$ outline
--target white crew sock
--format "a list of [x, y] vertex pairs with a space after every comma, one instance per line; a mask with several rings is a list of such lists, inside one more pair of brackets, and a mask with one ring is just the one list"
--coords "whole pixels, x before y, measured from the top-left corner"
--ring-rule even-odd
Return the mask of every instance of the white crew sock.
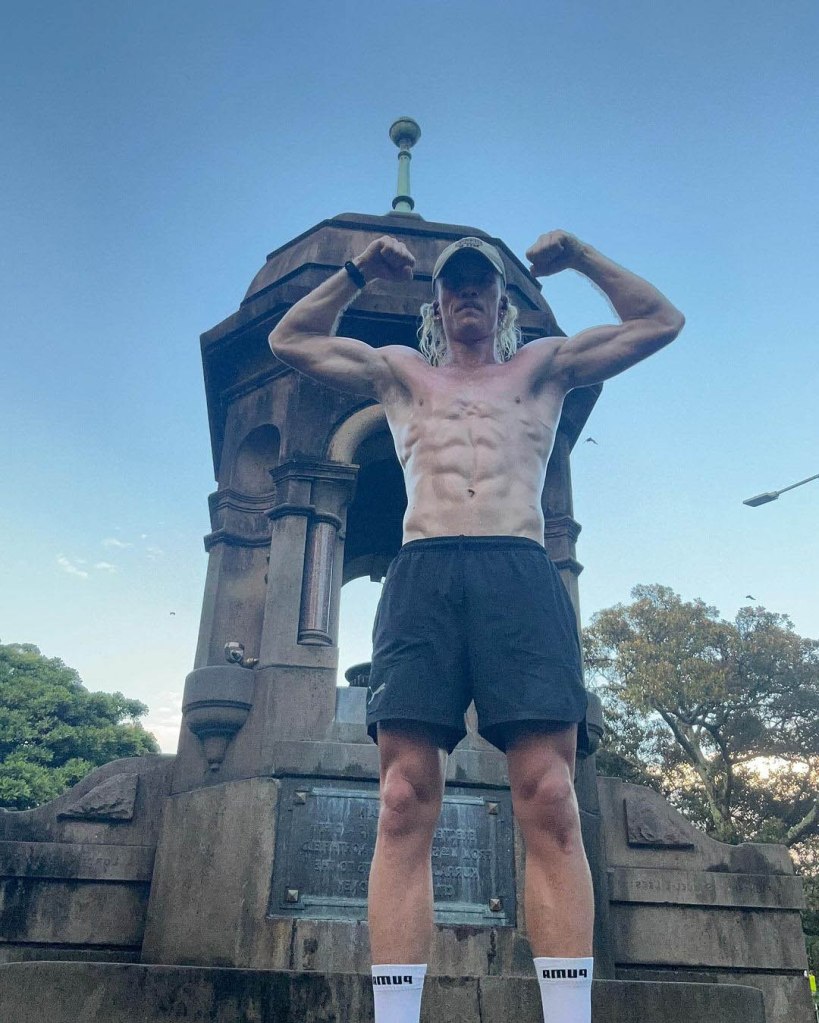
[[419, 1023], [424, 979], [427, 969], [427, 964], [400, 965], [392, 964], [372, 965], [372, 979], [375, 1010], [374, 1023]]
[[591, 1023], [591, 991], [593, 964], [593, 958], [564, 958], [538, 957], [534, 960], [540, 990], [544, 1023]]

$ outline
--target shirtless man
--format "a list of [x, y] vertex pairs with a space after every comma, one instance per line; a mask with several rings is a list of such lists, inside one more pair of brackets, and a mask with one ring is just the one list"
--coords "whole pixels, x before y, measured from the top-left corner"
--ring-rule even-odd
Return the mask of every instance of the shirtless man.
[[380, 748], [380, 818], [369, 886], [369, 917], [376, 1023], [419, 1023], [422, 985], [433, 932], [432, 841], [442, 802], [447, 755], [464, 734], [463, 712], [474, 697], [481, 733], [506, 753], [514, 811], [526, 846], [525, 917], [547, 1023], [590, 1023], [593, 896], [573, 787], [574, 757], [586, 704], [574, 616], [565, 590], [545, 550], [541, 493], [564, 398], [574, 388], [604, 381], [671, 343], [683, 327], [683, 315], [651, 285], [563, 230], [542, 235], [527, 253], [533, 276], [548, 276], [569, 268], [583, 273], [608, 296], [622, 323], [586, 329], [572, 338], [542, 338], [517, 349], [500, 252], [480, 239], [462, 239], [444, 250], [434, 268], [432, 303], [424, 307], [423, 354], [403, 346], [374, 348], [358, 340], [333, 336], [342, 312], [366, 284], [378, 278], [398, 282], [412, 280], [414, 257], [402, 243], [387, 236], [372, 242], [356, 259], [293, 306], [269, 337], [277, 358], [323, 384], [382, 403], [404, 473], [408, 500], [402, 549], [388, 570], [376, 620], [367, 723]]

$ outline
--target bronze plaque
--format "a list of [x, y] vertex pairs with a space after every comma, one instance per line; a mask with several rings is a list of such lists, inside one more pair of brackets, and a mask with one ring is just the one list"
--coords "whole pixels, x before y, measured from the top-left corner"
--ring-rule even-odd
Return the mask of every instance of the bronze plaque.
[[[375, 843], [379, 808], [378, 790], [375, 783], [359, 782], [311, 784], [303, 780], [284, 779], [280, 796], [276, 851], [269, 908], [270, 915], [297, 915], [314, 918], [365, 919], [369, 870]], [[468, 789], [452, 790], [448, 786], [433, 843], [432, 864], [436, 922], [510, 927], [515, 925], [515, 900], [513, 832], [510, 796], [507, 790]]]

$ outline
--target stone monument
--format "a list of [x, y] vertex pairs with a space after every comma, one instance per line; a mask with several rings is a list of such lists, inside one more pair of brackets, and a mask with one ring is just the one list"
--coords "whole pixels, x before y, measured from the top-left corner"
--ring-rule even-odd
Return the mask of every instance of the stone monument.
[[[536, 282], [505, 244], [473, 227], [427, 222], [414, 212], [409, 179], [410, 149], [421, 134], [415, 122], [403, 117], [390, 131], [399, 151], [399, 186], [393, 211], [383, 216], [346, 213], [324, 221], [271, 252], [235, 313], [201, 337], [216, 486], [210, 500], [212, 529], [204, 541], [209, 559], [196, 660], [185, 685], [182, 728], [177, 756], [118, 761], [99, 769], [62, 797], [31, 812], [0, 814], [0, 1019], [27, 1023], [164, 1023], [173, 1019], [313, 1023], [372, 1018], [365, 892], [378, 812], [378, 751], [365, 734], [363, 687], [338, 687], [338, 620], [341, 585], [362, 575], [379, 580], [399, 548], [406, 493], [383, 411], [375, 402], [333, 392], [293, 372], [270, 355], [266, 335], [292, 304], [385, 232], [404, 240], [417, 258], [414, 281], [398, 286], [376, 281], [346, 312], [340, 331], [373, 344], [415, 345], [419, 306], [428, 298], [434, 260], [446, 245], [465, 234], [486, 237], [501, 250], [524, 338], [562, 334]], [[705, 1018], [733, 1023], [812, 1023], [799, 916], [802, 892], [785, 850], [775, 846], [723, 846], [695, 831], [655, 793], [596, 776], [593, 755], [579, 762], [576, 783], [596, 894], [594, 1020], [681, 1023]], [[523, 853], [512, 814], [504, 757], [477, 736], [471, 711], [468, 736], [450, 757], [445, 800], [432, 854], [437, 928], [422, 1019], [539, 1022], [540, 1004], [526, 940], [522, 898]], [[565, 404], [543, 493], [545, 541], [577, 609], [579, 594], [569, 456], [602, 388], [573, 390]], [[592, 701], [589, 729], [600, 738], [599, 704]], [[353, 682], [366, 680], [367, 665], [350, 672]]]

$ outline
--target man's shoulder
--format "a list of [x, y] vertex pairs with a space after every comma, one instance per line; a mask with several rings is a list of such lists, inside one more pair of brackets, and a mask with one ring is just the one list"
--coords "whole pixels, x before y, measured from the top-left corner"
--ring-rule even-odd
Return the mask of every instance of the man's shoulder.
[[562, 342], [566, 340], [563, 336], [546, 336], [531, 340], [520, 346], [513, 357], [515, 359], [537, 357], [545, 355], [558, 349]]
[[536, 397], [542, 395], [546, 389], [551, 393], [555, 391], [561, 391], [565, 394], [567, 390], [564, 380], [559, 371], [561, 352], [567, 339], [563, 335], [541, 337], [524, 344], [507, 364], [513, 372], [520, 374], [528, 380], [531, 392]]
[[386, 404], [397, 401], [400, 403], [409, 399], [414, 392], [422, 375], [430, 369], [428, 362], [418, 351], [403, 345], [387, 345], [378, 350], [388, 369], [388, 381], [379, 393], [379, 401]]
[[409, 377], [413, 377], [431, 368], [427, 360], [416, 350], [404, 345], [388, 345], [379, 350], [393, 374], [401, 380], [405, 380]]
[[554, 359], [557, 355], [566, 339], [562, 336], [555, 337], [547, 336], [532, 340], [521, 346], [509, 362], [510, 365], [516, 366], [540, 373], [548, 373]]
[[402, 363], [428, 365], [427, 360], [416, 350], [405, 345], [396, 345], [383, 346], [380, 351], [385, 358], [392, 362], [398, 364]]

